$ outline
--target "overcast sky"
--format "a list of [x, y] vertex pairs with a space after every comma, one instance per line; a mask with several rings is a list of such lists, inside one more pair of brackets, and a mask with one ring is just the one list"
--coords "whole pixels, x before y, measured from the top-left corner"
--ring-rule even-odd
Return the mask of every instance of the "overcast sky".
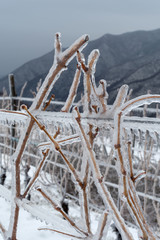
[[56, 32], [61, 32], [63, 46], [68, 46], [78, 37], [85, 33], [89, 34], [91, 40], [98, 38], [107, 33], [115, 34], [119, 34], [130, 31], [141, 30], [151, 30], [160, 28], [160, 0], [0, 0], [0, 76], [10, 72], [24, 63], [32, 59], [40, 56], [52, 50], [54, 43], [54, 36]]

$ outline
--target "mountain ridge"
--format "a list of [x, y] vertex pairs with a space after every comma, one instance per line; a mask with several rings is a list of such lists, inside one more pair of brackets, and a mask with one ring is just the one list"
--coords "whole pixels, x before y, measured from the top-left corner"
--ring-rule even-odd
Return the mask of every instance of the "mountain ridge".
[[[107, 89], [109, 93], [109, 102], [112, 103], [117, 93], [117, 89], [124, 84], [128, 84], [130, 88], [133, 88], [133, 97], [143, 94], [146, 94], [148, 90], [156, 94], [160, 93], [160, 29], [149, 31], [137, 31], [125, 33], [118, 35], [106, 34], [96, 40], [90, 41], [83, 52], [87, 61], [88, 56], [93, 49], [99, 49], [100, 53], [99, 59], [97, 63], [95, 77], [97, 85], [100, 79], [105, 79], [108, 83]], [[54, 50], [40, 57], [29, 61], [13, 71], [15, 78], [16, 88], [18, 95], [24, 83], [27, 81], [27, 88], [25, 89], [24, 96], [32, 96], [29, 89], [35, 90], [38, 82], [40, 78], [44, 80], [45, 76], [47, 75], [48, 71], [52, 64], [54, 56]], [[55, 95], [57, 100], [65, 101], [68, 94], [69, 88], [72, 82], [75, 70], [76, 70], [76, 60], [74, 59], [69, 65], [67, 71], [64, 71], [55, 85], [53, 92]], [[8, 83], [7, 78], [9, 77], [5, 76], [0, 81], [1, 86], [5, 86], [7, 88]], [[82, 80], [78, 89], [77, 100], [79, 99], [83, 90]]]

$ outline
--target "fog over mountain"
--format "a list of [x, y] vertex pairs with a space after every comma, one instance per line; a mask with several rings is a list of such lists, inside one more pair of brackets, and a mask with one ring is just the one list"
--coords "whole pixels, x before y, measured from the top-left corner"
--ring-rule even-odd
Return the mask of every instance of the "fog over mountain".
[[[109, 103], [112, 103], [119, 87], [124, 84], [128, 84], [133, 90], [133, 96], [138, 96], [142, 94], [146, 94], [149, 89], [153, 93], [160, 93], [160, 29], [152, 31], [138, 31], [117, 35], [106, 34], [100, 38], [89, 42], [87, 46], [83, 51], [86, 59], [93, 49], [99, 49], [100, 53], [100, 57], [97, 63], [95, 78], [98, 85], [99, 79], [104, 79], [107, 81], [108, 85], [107, 89], [109, 93]], [[53, 61], [54, 53], [53, 51], [39, 58], [30, 61], [20, 67], [13, 72], [15, 76], [16, 90], [18, 94], [19, 94], [22, 87], [27, 80], [27, 86], [24, 92], [24, 96], [32, 96], [29, 89], [35, 90], [37, 83], [40, 79], [44, 80]], [[76, 67], [76, 58], [68, 65], [68, 70], [63, 72], [51, 92], [55, 94], [57, 100], [65, 100], [68, 94], [69, 88], [72, 82]], [[0, 83], [1, 89], [4, 85], [8, 90], [8, 76], [7, 76], [0, 79]], [[79, 99], [83, 89], [83, 82], [81, 81], [78, 91], [78, 96], [76, 100]]]

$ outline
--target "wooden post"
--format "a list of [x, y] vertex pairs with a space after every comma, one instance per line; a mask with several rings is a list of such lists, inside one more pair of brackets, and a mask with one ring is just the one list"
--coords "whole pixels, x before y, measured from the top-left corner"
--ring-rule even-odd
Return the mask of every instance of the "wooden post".
[[[11, 103], [11, 109], [12, 111], [16, 111], [17, 109], [17, 100], [14, 98], [18, 95], [16, 95], [15, 87], [14, 76], [13, 74], [9, 74], [9, 88]], [[10, 132], [11, 130], [11, 151], [10, 153], [12, 156], [13, 152], [13, 148], [17, 147], [16, 146], [16, 142], [14, 138], [15, 138], [16, 131], [15, 130], [16, 125], [14, 124], [12, 124], [11, 127]]]
[[16, 107], [17, 104], [16, 103], [17, 101], [13, 98], [17, 96], [16, 94], [15, 87], [14, 76], [15, 75], [11, 74], [9, 76], [9, 87], [11, 102], [11, 110], [16, 111], [17, 109], [17, 105]]

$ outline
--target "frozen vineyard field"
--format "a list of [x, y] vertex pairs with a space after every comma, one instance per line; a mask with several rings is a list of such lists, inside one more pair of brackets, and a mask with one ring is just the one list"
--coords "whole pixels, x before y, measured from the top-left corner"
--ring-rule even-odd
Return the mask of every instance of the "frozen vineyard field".
[[[98, 49], [93, 50], [86, 61], [82, 51], [89, 39], [86, 34], [81, 37], [63, 52], [60, 40], [60, 36], [58, 32], [55, 37], [55, 54], [53, 64], [41, 86], [37, 86], [37, 93], [31, 104], [22, 104], [26, 100], [20, 97], [16, 98], [11, 93], [9, 97], [3, 97], [0, 102], [2, 108], [0, 112], [0, 142], [1, 164], [0, 206], [1, 210], [0, 225], [1, 238], [6, 240], [29, 239], [33, 238], [38, 239], [66, 239], [107, 240], [116, 238], [115, 232], [112, 231], [111, 224], [123, 240], [155, 240], [160, 239], [160, 126], [159, 109], [160, 95], [145, 94], [131, 100], [131, 92], [128, 92], [128, 86], [124, 85], [119, 89], [114, 104], [110, 106], [106, 103], [109, 97], [107, 90], [107, 82], [100, 78], [98, 86], [95, 79], [96, 64], [100, 54]], [[54, 86], [75, 55], [77, 59], [77, 66], [75, 66], [75, 75], [66, 101], [57, 113], [52, 106], [54, 102]], [[84, 90], [82, 98], [78, 103], [74, 102], [82, 75]], [[10, 74], [10, 83], [14, 82], [14, 76]], [[69, 214], [67, 203], [69, 203]], [[42, 220], [41, 224], [38, 219]], [[156, 106], [156, 110], [152, 109]]]

